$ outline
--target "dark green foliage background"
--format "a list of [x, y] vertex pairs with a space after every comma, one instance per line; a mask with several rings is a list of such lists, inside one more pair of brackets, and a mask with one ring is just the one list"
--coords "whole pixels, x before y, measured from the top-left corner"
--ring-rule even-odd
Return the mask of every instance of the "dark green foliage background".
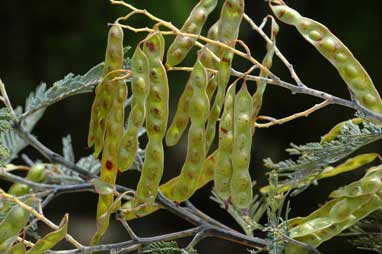
[[[81, 74], [97, 63], [103, 61], [105, 44], [108, 29], [107, 24], [127, 12], [123, 7], [111, 6], [107, 0], [96, 0], [26, 1], [18, 0], [8, 1], [2, 0], [0, 4], [0, 76], [6, 84], [11, 98], [14, 104], [22, 104], [26, 96], [41, 82], [51, 83], [62, 78], [69, 72]], [[381, 68], [382, 50], [380, 44], [382, 29], [382, 2], [377, 0], [363, 1], [336, 0], [304, 1], [291, 0], [287, 3], [305, 15], [326, 24], [352, 51], [368, 71], [375, 83], [378, 90], [381, 91]], [[310, 141], [315, 141], [337, 122], [352, 117], [353, 111], [337, 106], [331, 106], [309, 116], [287, 124], [269, 129], [257, 130], [253, 152], [252, 174], [261, 186], [265, 184], [262, 158], [271, 157], [275, 161], [287, 158], [284, 150], [291, 141], [300, 144]], [[61, 137], [71, 133], [77, 157], [88, 155], [91, 151], [86, 146], [86, 138], [93, 94], [85, 94], [60, 103], [48, 109], [44, 118], [37, 126], [34, 132], [40, 140], [56, 151], [61, 150]], [[327, 91], [339, 96], [348, 97], [347, 89], [333, 67], [327, 62], [290, 27], [281, 24], [281, 31], [278, 38], [279, 47], [293, 64], [303, 81], [309, 86]], [[78, 194], [70, 196], [64, 196], [51, 203], [47, 210], [47, 215], [59, 220], [66, 211], [71, 213], [71, 231], [83, 241], [87, 242], [95, 228], [94, 223], [96, 196], [88, 194]], [[302, 95], [292, 95], [285, 89], [270, 86], [266, 93], [262, 114], [280, 117], [305, 109], [319, 101]], [[340, 184], [344, 184], [360, 177], [363, 173], [359, 171], [334, 179], [322, 181], [318, 187], [314, 187], [292, 200], [292, 216], [305, 215], [324, 202], [328, 193]], [[129, 2], [139, 7], [147, 9], [156, 15], [180, 27], [192, 7], [198, 1], [176, 0], [137, 0]], [[132, 226], [143, 236], [165, 233], [188, 227], [182, 220], [162, 211], [153, 216], [132, 222]], [[233, 220], [208, 199], [210, 185], [192, 198], [197, 206], [222, 221], [233, 226]], [[177, 174], [183, 161], [187, 141], [183, 139], [182, 143], [176, 147], [167, 150], [166, 180]], [[220, 240], [204, 240], [199, 247], [201, 253], [245, 253], [245, 249]], [[264, 42], [244, 24], [241, 33], [241, 38], [247, 42], [255, 56], [261, 58], [264, 53]], [[171, 109], [175, 110], [177, 99], [184, 86], [187, 76], [180, 73], [170, 73]], [[252, 0], [247, 3], [246, 11], [258, 24], [269, 11], [263, 0]], [[326, 244], [321, 248], [323, 252], [340, 253], [366, 253], [354, 249], [341, 238]], [[127, 235], [117, 223], [114, 223], [104, 242], [110, 242], [127, 239]], [[139, 176], [134, 172], [127, 172], [119, 182], [133, 187]], [[135, 47], [136, 42], [144, 36], [127, 32], [124, 44]], [[290, 80], [288, 71], [277, 60], [273, 70], [284, 79]], [[129, 24], [141, 27], [153, 25], [140, 16], [132, 19]], [[362, 150], [381, 152], [379, 143]], [[241, 67], [248, 66], [247, 62], [236, 59], [234, 64]], [[217, 18], [219, 13], [215, 12], [208, 21], [210, 26]], [[184, 65], [191, 66], [193, 61], [192, 55]], [[37, 154], [31, 149], [26, 151], [37, 159]]]

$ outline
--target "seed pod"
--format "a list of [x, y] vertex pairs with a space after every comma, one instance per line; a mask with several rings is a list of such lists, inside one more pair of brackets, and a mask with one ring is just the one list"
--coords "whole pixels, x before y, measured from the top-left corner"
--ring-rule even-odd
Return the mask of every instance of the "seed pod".
[[[177, 144], [182, 136], [183, 132], [187, 128], [189, 121], [189, 105], [192, 94], [191, 79], [189, 79], [186, 84], [184, 90], [179, 99], [177, 108], [171, 124], [167, 131], [165, 139], [167, 146], [173, 146]], [[202, 64], [207, 68], [216, 69], [219, 63], [215, 60], [210, 52], [217, 54], [218, 48], [214, 47], [214, 45], [207, 43], [206, 47], [205, 47], [200, 50], [199, 57]], [[210, 75], [207, 87], [207, 94], [210, 100], [211, 99], [215, 90], [216, 90], [217, 84], [216, 78], [214, 78], [214, 75]], [[218, 21], [209, 29], [208, 38], [215, 40], [217, 37]], [[210, 51], [206, 50], [210, 48]]]
[[[92, 116], [95, 116], [95, 120], [91, 120], [91, 127], [93, 122], [97, 121], [94, 139], [95, 153], [98, 157], [99, 152], [103, 149], [101, 163], [101, 172], [99, 180], [107, 184], [114, 185], [118, 171], [117, 159], [121, 139], [124, 129], [124, 106], [127, 96], [127, 88], [123, 80], [113, 80], [116, 76], [109, 72], [121, 69], [123, 65], [124, 54], [123, 49], [123, 31], [118, 25], [114, 25], [110, 28], [105, 60], [104, 75], [104, 80], [100, 87], [105, 86], [107, 94], [96, 94], [96, 98], [93, 105], [97, 104], [97, 96], [102, 102], [106, 97], [111, 100], [106, 107], [103, 107], [101, 113], [97, 110], [97, 106], [93, 107]], [[99, 243], [102, 237], [108, 228], [109, 224], [111, 208], [114, 198], [114, 194], [100, 194], [97, 206], [97, 213], [96, 217], [97, 223], [97, 231], [90, 240], [90, 245], [95, 245]], [[89, 134], [89, 142], [93, 139]]]
[[[230, 78], [231, 66], [234, 55], [230, 50], [220, 48], [218, 54], [221, 58], [218, 69], [218, 73], [215, 77], [217, 81], [218, 90], [211, 111], [206, 128], [207, 134], [206, 150], [208, 151], [215, 137], [216, 131], [216, 123], [220, 115], [223, 106], [226, 88]], [[222, 42], [232, 47], [235, 47], [235, 43], [238, 37], [241, 23], [244, 12], [245, 0], [226, 0], [223, 5], [220, 16], [219, 23], [218, 34], [217, 39]]]
[[154, 203], [161, 178], [163, 173], [164, 163], [164, 153], [162, 141], [164, 137], [167, 126], [169, 107], [169, 89], [166, 71], [162, 63], [161, 51], [165, 48], [163, 36], [160, 32], [150, 36], [144, 44], [144, 52], [148, 58], [150, 71], [150, 91], [146, 103], [147, 111], [146, 128], [148, 136], [148, 142], [145, 153], [145, 159], [142, 170], [133, 204], [133, 207], [143, 206], [150, 206]]
[[8, 254], [25, 254], [26, 252], [26, 250], [24, 244], [21, 242], [16, 244], [9, 250], [10, 251], [6, 253]]
[[343, 126], [350, 121], [354, 124], [358, 125], [362, 123], [363, 121], [363, 119], [359, 118], [355, 118], [353, 119], [349, 119], [351, 120], [341, 122], [335, 125], [328, 133], [321, 137], [321, 141], [320, 142], [321, 144], [327, 142], [329, 142], [335, 139], [341, 132]]
[[[44, 165], [42, 164], [37, 163], [30, 168], [25, 178], [28, 180], [38, 183], [43, 182], [45, 179]], [[28, 193], [29, 193], [30, 189], [32, 189], [28, 185], [20, 183], [16, 183], [12, 184], [8, 191], [8, 193], [16, 196], [22, 196]]]
[[[161, 207], [155, 204], [148, 206], [144, 206], [134, 210], [133, 206], [132, 201], [127, 201], [122, 207], [121, 211], [125, 220], [131, 220], [146, 216], [160, 209]], [[217, 152], [216, 151], [206, 158], [203, 163], [202, 172], [197, 185], [197, 189], [200, 189], [212, 180], [214, 176], [214, 172], [216, 164]], [[179, 176], [177, 176], [165, 183], [160, 186], [160, 190], [168, 199], [173, 200], [175, 199], [174, 195], [175, 191], [174, 191], [177, 185], [179, 180]]]
[[[330, 166], [326, 168], [317, 176], [312, 176], [306, 179], [301, 180], [295, 179], [289, 179], [278, 183], [277, 192], [284, 193], [295, 188], [301, 187], [307, 185], [311, 183], [311, 181], [318, 180], [331, 177], [347, 172], [357, 169], [367, 164], [372, 162], [376, 159], [380, 157], [378, 153], [371, 153], [365, 154], [358, 155], [352, 158], [350, 158], [343, 163], [335, 167]], [[261, 188], [260, 191], [262, 193], [267, 193], [271, 190], [271, 186], [269, 185]], [[350, 193], [354, 192], [358, 193], [356, 189], [352, 189], [351, 185], [346, 188], [351, 188], [351, 190], [345, 190]], [[334, 195], [341, 195], [338, 193], [336, 194], [332, 193]], [[337, 191], [342, 193], [341, 189]], [[333, 197], [339, 197], [337, 196], [330, 196]], [[358, 188], [358, 185], [355, 187]], [[341, 194], [342, 195], [346, 194]]]
[[253, 111], [253, 101], [245, 83], [243, 83], [242, 87], [235, 97], [234, 108], [234, 138], [232, 152], [232, 163], [233, 169], [230, 188], [231, 196], [231, 201], [234, 206], [240, 209], [245, 216], [247, 214], [249, 206], [253, 199], [252, 182], [249, 172], [249, 167], [251, 155], [251, 151], [253, 127], [252, 121]]
[[226, 88], [230, 78], [231, 69], [231, 65], [234, 54], [230, 51], [226, 51], [223, 57], [221, 58], [218, 69], [218, 73], [216, 77], [218, 86], [218, 90], [208, 119], [206, 130], [206, 150], [208, 151], [215, 137], [216, 129], [216, 123], [220, 115], [223, 105], [225, 96]]
[[[124, 82], [120, 80], [118, 80], [113, 83], [113, 93], [117, 94], [113, 101], [113, 104], [107, 120], [106, 134], [105, 143], [102, 155], [101, 166], [101, 172], [99, 180], [104, 183], [114, 185], [118, 171], [117, 158], [120, 144], [120, 140], [123, 135], [124, 123], [124, 105], [127, 95], [127, 88]], [[100, 194], [97, 207], [97, 231], [90, 241], [90, 245], [97, 245], [108, 228], [110, 216], [110, 208], [114, 199], [114, 194]]]
[[205, 142], [205, 131], [204, 127], [209, 114], [209, 100], [206, 93], [207, 81], [207, 73], [205, 68], [199, 60], [198, 60], [194, 66], [191, 77], [193, 92], [190, 103], [190, 112], [191, 124], [188, 136], [188, 143], [186, 159], [181, 171], [178, 184], [174, 191], [175, 201], [178, 201], [187, 199], [194, 193], [197, 188], [197, 184], [201, 173], [203, 162], [206, 157]]
[[[29, 219], [30, 213], [25, 209], [18, 205], [14, 205], [7, 213], [5, 217], [0, 224], [0, 249], [1, 253], [6, 253], [12, 245], [15, 240], [20, 232], [25, 226]], [[28, 199], [25, 203], [29, 205], [32, 203], [32, 199]]]
[[349, 49], [334, 35], [330, 31], [328, 28], [316, 21], [302, 16], [295, 10], [285, 5], [270, 6], [274, 14], [283, 22], [295, 26], [302, 36], [311, 44], [335, 67], [357, 101], [366, 108], [376, 113], [382, 113], [382, 100], [371, 79], [363, 67], [353, 55]]
[[[272, 19], [271, 31], [272, 35], [271, 36], [272, 44], [268, 43], [267, 46], [267, 52], [262, 62], [262, 65], [268, 69], [271, 69], [273, 62], [273, 57], [275, 52], [275, 48], [273, 44], [276, 44], [276, 37], [278, 33], [279, 29], [279, 27], [275, 21], [276, 20]], [[254, 107], [254, 121], [255, 119], [258, 115], [262, 106], [263, 100], [263, 96], [268, 82], [259, 80], [260, 81], [256, 81], [257, 88], [255, 94], [253, 95]], [[268, 77], [267, 73], [262, 69], [261, 68], [259, 76], [264, 78]]]
[[119, 150], [118, 163], [119, 168], [123, 171], [127, 170], [133, 164], [138, 147], [138, 133], [144, 122], [146, 115], [146, 101], [150, 90], [149, 67], [149, 63], [145, 54], [138, 45], [131, 60], [132, 81], [131, 81], [133, 98], [131, 105], [131, 111], [129, 117], [126, 131], [122, 139]]
[[[237, 39], [239, 34], [240, 26], [244, 12], [245, 6], [245, 0], [226, 0], [223, 5], [221, 10], [219, 22], [218, 35], [218, 40], [223, 43], [230, 45]], [[224, 51], [226, 50], [221, 48], [220, 51]], [[224, 55], [224, 53], [219, 53], [219, 55]]]
[[38, 240], [34, 246], [30, 249], [29, 249], [27, 253], [30, 254], [42, 254], [54, 247], [55, 245], [64, 239], [67, 233], [68, 225], [68, 216], [67, 213], [60, 223], [60, 224], [58, 229], [54, 231], [49, 233], [42, 238]]
[[218, 152], [217, 161], [214, 179], [214, 189], [219, 196], [228, 204], [228, 200], [230, 196], [230, 183], [232, 175], [232, 160], [231, 156], [232, 154], [233, 138], [234, 140], [233, 131], [234, 105], [234, 101], [236, 92], [236, 81], [228, 88], [227, 93], [224, 104], [224, 109], [219, 126], [219, 137]]
[[[290, 235], [293, 239], [313, 245], [315, 247], [337, 235], [374, 211], [382, 207], [381, 191], [382, 187], [380, 183], [382, 178], [382, 167], [377, 167], [370, 169], [362, 179], [333, 192], [330, 196], [335, 198], [328, 202], [323, 206], [306, 217], [293, 219], [288, 222], [290, 229]], [[288, 245], [285, 253], [289, 254], [296, 253], [304, 253], [302, 247], [292, 245]], [[349, 191], [354, 189], [357, 185], [361, 191]], [[370, 180], [373, 182], [369, 186]]]
[[95, 149], [94, 153], [97, 158], [103, 148], [107, 124], [108, 115], [113, 103], [113, 98], [117, 95], [112, 91], [115, 91], [110, 83], [111, 80], [117, 76], [115, 74], [107, 75], [111, 72], [122, 68], [124, 59], [123, 52], [123, 31], [121, 27], [117, 25], [112, 25], [109, 31], [105, 57], [105, 61], [103, 73], [103, 82], [96, 87], [96, 95], [92, 107], [88, 138], [88, 146], [90, 147], [94, 145]]
[[[184, 33], [187, 33], [199, 35], [206, 21], [208, 16], [215, 8], [217, 4], [218, 0], [200, 0], [198, 4], [194, 7], [189, 16], [180, 31]], [[178, 35], [170, 46], [168, 50], [166, 62], [166, 67], [171, 67], [176, 65], [183, 61], [183, 60], [194, 45], [197, 39], [184, 36]]]

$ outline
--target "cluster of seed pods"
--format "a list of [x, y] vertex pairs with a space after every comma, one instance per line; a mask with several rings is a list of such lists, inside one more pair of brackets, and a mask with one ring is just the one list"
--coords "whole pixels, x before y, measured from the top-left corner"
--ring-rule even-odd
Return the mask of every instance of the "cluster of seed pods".
[[[194, 7], [184, 24], [180, 31], [184, 33], [187, 33], [199, 35], [209, 15], [215, 8], [217, 4], [218, 0], [200, 0], [198, 4]], [[171, 67], [176, 65], [183, 61], [186, 56], [194, 45], [196, 41], [196, 38], [191, 38], [186, 36], [178, 35], [170, 46], [168, 50], [166, 62], [166, 67]]]
[[[312, 245], [316, 247], [322, 243], [334, 237], [360, 220], [364, 218], [374, 211], [382, 208], [382, 169], [380, 166], [369, 169], [365, 176], [361, 179], [337, 190], [332, 192], [329, 196], [333, 199], [306, 217], [300, 217], [289, 220], [288, 224], [290, 228], [290, 236], [296, 240]], [[304, 254], [308, 252], [300, 246], [290, 244], [286, 247], [285, 254]]]
[[[120, 144], [120, 140], [123, 135], [124, 129], [124, 106], [127, 96], [127, 88], [123, 80], [120, 79], [112, 73], [123, 68], [124, 53], [123, 55], [123, 31], [119, 25], [112, 25], [109, 31], [107, 48], [106, 52], [103, 82], [98, 87], [104, 87], [109, 93], [96, 93], [96, 97], [92, 109], [92, 118], [90, 124], [89, 141], [95, 140], [95, 154], [97, 155], [103, 147], [101, 167], [100, 181], [105, 183], [114, 185], [118, 171], [118, 166], [117, 159]], [[90, 242], [91, 245], [98, 244], [101, 238], [108, 228], [110, 216], [110, 211], [114, 198], [114, 194], [100, 194], [97, 207], [97, 231], [92, 238]], [[108, 104], [106, 108], [95, 106], [99, 102]], [[96, 140], [102, 140], [102, 146], [99, 146]], [[107, 114], [101, 117], [104, 111], [107, 107]], [[95, 132], [91, 129], [95, 126], [96, 130]], [[97, 133], [94, 137], [92, 133]], [[92, 126], [95, 121], [96, 125]]]
[[371, 79], [368, 74], [351, 52], [336, 36], [332, 34], [328, 28], [316, 21], [302, 16], [295, 10], [285, 5], [271, 5], [271, 8], [275, 15], [277, 17], [283, 22], [296, 27], [300, 34], [311, 44], [336, 68], [340, 75], [347, 85], [352, 94], [359, 104], [376, 113], [382, 113], [382, 100]]
[[143, 50], [148, 59], [149, 67], [149, 71], [150, 89], [146, 103], [147, 110], [146, 121], [146, 129], [148, 137], [148, 142], [145, 153], [145, 159], [138, 184], [134, 201], [134, 207], [142, 206], [149, 206], [153, 204], [155, 200], [160, 181], [162, 177], [164, 166], [164, 153], [162, 140], [163, 140], [167, 126], [169, 111], [169, 90], [166, 70], [162, 62], [165, 45], [163, 35], [158, 32], [153, 32], [144, 42], [144, 46]]

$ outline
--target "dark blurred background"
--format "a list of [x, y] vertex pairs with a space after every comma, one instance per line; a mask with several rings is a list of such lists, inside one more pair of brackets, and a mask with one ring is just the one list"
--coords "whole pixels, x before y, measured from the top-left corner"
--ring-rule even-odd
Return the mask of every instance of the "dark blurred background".
[[[106, 0], [81, 0], [42, 1], [2, 0], [0, 4], [0, 76], [6, 84], [13, 104], [22, 105], [27, 95], [42, 81], [49, 85], [62, 78], [68, 73], [83, 74], [91, 67], [103, 60], [108, 24], [128, 11], [120, 6], [113, 6]], [[380, 61], [382, 54], [380, 43], [382, 28], [382, 2], [378, 0], [360, 1], [337, 0], [305, 1], [289, 0], [288, 4], [307, 16], [326, 24], [350, 49], [368, 71], [380, 92], [381, 80]], [[258, 180], [259, 186], [266, 184], [262, 159], [270, 157], [275, 161], [287, 158], [284, 150], [291, 141], [297, 144], [315, 141], [337, 122], [350, 118], [354, 112], [340, 106], [330, 106], [311, 115], [280, 126], [256, 130], [251, 171], [254, 179]], [[51, 106], [33, 132], [44, 143], [56, 151], [61, 152], [61, 137], [71, 133], [77, 159], [92, 152], [85, 146], [93, 94], [83, 94]], [[278, 39], [278, 46], [291, 62], [305, 84], [348, 99], [347, 89], [334, 68], [291, 27], [282, 24]], [[84, 243], [88, 241], [95, 229], [94, 219], [97, 196], [90, 193], [61, 196], [47, 207], [46, 215], [57, 221], [67, 211], [71, 216], [71, 233]], [[291, 216], [305, 216], [326, 200], [327, 194], [338, 186], [363, 176], [362, 170], [334, 178], [320, 181], [320, 186], [311, 188], [291, 201]], [[262, 114], [277, 117], [286, 116], [305, 109], [317, 103], [317, 99], [303, 95], [293, 95], [287, 90], [270, 85], [266, 93]], [[147, 9], [156, 15], [180, 27], [197, 1], [174, 0], [146, 1], [128, 1], [138, 7]], [[161, 211], [153, 215], [130, 223], [139, 235], [148, 236], [176, 231], [189, 227], [187, 223], [165, 211]], [[209, 200], [210, 184], [196, 194], [192, 200], [197, 207], [230, 226], [237, 228], [233, 220], [213, 202]], [[186, 142], [184, 138], [179, 145], [166, 151], [166, 171], [163, 182], [177, 174], [184, 160]], [[198, 247], [201, 253], [246, 253], [246, 249], [222, 240], [206, 239]], [[244, 21], [240, 36], [249, 46], [253, 54], [259, 59], [263, 57], [265, 44]], [[178, 96], [182, 91], [187, 78], [186, 73], [169, 73], [171, 92], [171, 111], [175, 111]], [[339, 253], [367, 253], [355, 249], [343, 239], [339, 238], [323, 245], [320, 249], [324, 252]], [[247, 1], [246, 11], [258, 25], [269, 10], [264, 0]], [[114, 222], [104, 240], [108, 243], [129, 239], [127, 234], [118, 223]], [[133, 187], [138, 178], [138, 173], [130, 171], [119, 180], [121, 184]], [[286, 80], [290, 80], [288, 70], [276, 60], [272, 71]], [[125, 44], [133, 47], [145, 35], [126, 32]], [[131, 19], [128, 24], [140, 27], [153, 25], [140, 15]], [[247, 62], [236, 59], [233, 65], [245, 71], [249, 66]], [[377, 143], [369, 146], [361, 151], [382, 152]], [[219, 11], [215, 11], [208, 20], [207, 28], [219, 17]], [[34, 158], [42, 158], [34, 151], [28, 148], [26, 152]], [[191, 55], [183, 66], [191, 66], [194, 60]], [[171, 43], [172, 36], [166, 42]]]

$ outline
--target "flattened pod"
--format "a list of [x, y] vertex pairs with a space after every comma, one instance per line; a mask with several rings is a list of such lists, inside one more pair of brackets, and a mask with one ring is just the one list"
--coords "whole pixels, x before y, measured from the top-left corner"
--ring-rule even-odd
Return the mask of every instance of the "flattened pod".
[[124, 171], [130, 168], [134, 161], [136, 153], [138, 149], [138, 133], [144, 122], [146, 115], [146, 101], [150, 90], [149, 67], [149, 62], [145, 54], [138, 45], [131, 60], [131, 64], [132, 78], [131, 82], [133, 98], [132, 100], [131, 109], [127, 125], [127, 129], [122, 139], [119, 150], [118, 163], [119, 168]]
[[[173, 146], [177, 144], [182, 136], [189, 122], [189, 105], [192, 94], [191, 79], [189, 79], [186, 84], [184, 90], [179, 99], [176, 111], [171, 124], [167, 131], [165, 139], [167, 146]], [[201, 49], [199, 55], [201, 63], [207, 68], [216, 69], [218, 63], [212, 55], [206, 48], [210, 49], [213, 53], [217, 54], [219, 48], [211, 44], [207, 43], [206, 47]], [[215, 90], [216, 90], [217, 84], [216, 78], [214, 78], [214, 75], [210, 75], [207, 88], [207, 94], [210, 100]], [[209, 30], [208, 34], [208, 38], [216, 41], [217, 35], [217, 31], [219, 22], [216, 22]]]
[[191, 74], [193, 93], [190, 103], [190, 110], [191, 126], [188, 135], [188, 142], [186, 159], [181, 171], [178, 184], [174, 192], [174, 201], [179, 201], [187, 199], [194, 193], [197, 188], [197, 184], [200, 177], [204, 159], [206, 158], [205, 141], [205, 125], [209, 111], [209, 100], [206, 93], [207, 81], [207, 71], [200, 61], [198, 60], [194, 66], [194, 68]]
[[[224, 43], [229, 45], [233, 43], [237, 39], [239, 34], [240, 26], [244, 12], [245, 4], [245, 0], [226, 0], [223, 5], [221, 11], [219, 22], [218, 35], [218, 40]], [[224, 49], [220, 49], [221, 51], [225, 51]], [[223, 55], [223, 53], [219, 53], [219, 55]]]
[[[194, 8], [191, 12], [180, 31], [184, 33], [187, 33], [199, 35], [206, 21], [209, 14], [213, 11], [217, 4], [218, 0], [201, 0]], [[166, 62], [166, 67], [171, 67], [176, 65], [180, 63], [184, 59], [195, 43], [196, 39], [179, 35], [178, 35], [170, 46], [168, 50]]]
[[150, 37], [144, 44], [144, 52], [148, 58], [150, 71], [150, 91], [146, 102], [147, 110], [146, 128], [148, 136], [148, 142], [145, 153], [145, 158], [134, 201], [134, 207], [142, 205], [147, 206], [151, 206], [154, 202], [163, 172], [164, 164], [164, 153], [162, 141], [164, 137], [167, 126], [169, 107], [168, 103], [169, 99], [169, 89], [166, 71], [162, 63], [162, 57], [160, 52], [163, 51], [164, 46], [163, 42], [164, 42], [162, 34], [158, 33]]
[[228, 204], [228, 200], [230, 196], [230, 183], [232, 175], [232, 157], [231, 159], [233, 140], [233, 128], [234, 102], [236, 91], [236, 81], [228, 88], [227, 93], [224, 104], [224, 109], [219, 126], [219, 135], [218, 154], [217, 158], [215, 174], [214, 179], [214, 188], [217, 194]]
[[[153, 213], [161, 208], [160, 206], [154, 204], [150, 206], [145, 206], [138, 209], [130, 209], [133, 207], [132, 202], [133, 201], [129, 201], [124, 204], [122, 208], [125, 208], [125, 210], [121, 209], [125, 220], [131, 220], [146, 216]], [[203, 187], [214, 178], [214, 172], [216, 165], [217, 150], [215, 151], [204, 160], [201, 175], [198, 181], [197, 190]], [[179, 180], [179, 176], [177, 176], [165, 183], [160, 186], [160, 190], [165, 196], [171, 200], [174, 200], [174, 195], [175, 191], [174, 190], [176, 187]]]
[[242, 86], [235, 98], [234, 107], [234, 136], [232, 156], [232, 161], [233, 169], [230, 187], [231, 195], [231, 201], [234, 206], [242, 210], [242, 214], [246, 215], [250, 204], [253, 198], [252, 183], [251, 177], [249, 173], [249, 164], [250, 164], [253, 126], [252, 122], [253, 110], [253, 101], [245, 83]]
[[[33, 165], [29, 170], [25, 178], [28, 180], [38, 183], [44, 181], [45, 177], [44, 169], [44, 165], [38, 163], [38, 164]], [[20, 183], [16, 183], [12, 184], [8, 191], [8, 193], [16, 196], [22, 196], [28, 193], [29, 193], [30, 189], [32, 189], [28, 185]]]
[[349, 49], [334, 35], [330, 31], [328, 28], [318, 22], [300, 15], [296, 10], [284, 5], [271, 6], [273, 12], [279, 19], [285, 23], [295, 26], [302, 36], [320, 52], [337, 70], [342, 78], [345, 82], [357, 101], [366, 108], [376, 113], [382, 113], [382, 100], [371, 79], [363, 67], [353, 55]]
[[[218, 88], [214, 103], [211, 110], [206, 129], [207, 129], [207, 136], [206, 149], [208, 151], [215, 137], [216, 129], [216, 123], [220, 115], [224, 100], [227, 85], [230, 78], [231, 66], [234, 55], [231, 51], [222, 48], [221, 47], [217, 56], [221, 56], [221, 60], [219, 63], [218, 74], [215, 76]], [[234, 47], [239, 34], [240, 26], [244, 12], [244, 0], [226, 0], [223, 5], [220, 16], [217, 39], [222, 42], [230, 46]]]
[[[121, 136], [123, 136], [124, 122], [124, 106], [127, 95], [127, 88], [124, 82], [118, 79], [117, 81], [113, 82], [113, 88], [117, 96], [114, 98], [112, 107], [107, 120], [105, 144], [102, 155], [101, 166], [101, 172], [99, 180], [108, 184], [114, 185], [118, 171], [117, 159]], [[114, 199], [114, 194], [100, 194], [97, 206], [97, 231], [90, 241], [90, 245], [98, 244], [101, 238], [108, 228], [110, 217], [110, 209]]]
[[[18, 205], [14, 205], [8, 212], [5, 217], [0, 224], [0, 249], [1, 253], [5, 253], [10, 248], [20, 232], [29, 220], [30, 213], [25, 209]], [[25, 203], [29, 205], [32, 203], [32, 199], [28, 199]]]
[[[375, 188], [374, 184], [369, 184], [370, 181], [374, 181], [378, 178], [377, 182], [380, 182], [382, 177], [382, 170], [379, 166], [370, 169], [364, 177], [360, 180], [352, 183], [340, 189], [343, 193], [340, 195], [332, 195], [335, 193], [341, 194], [339, 190], [330, 195], [336, 197], [306, 217], [293, 219], [288, 222], [290, 229], [290, 236], [296, 240], [311, 244], [316, 247], [322, 243], [336, 236], [340, 233], [371, 213], [381, 207], [381, 203], [380, 190], [382, 186]], [[303, 253], [301, 247], [297, 247], [289, 244], [285, 252], [289, 254], [294, 253]], [[349, 198], [344, 190], [354, 189], [357, 185], [361, 191], [352, 191]], [[346, 195], [342, 195], [344, 192]]]
[[49, 233], [42, 238], [38, 240], [34, 246], [29, 250], [28, 249], [28, 254], [40, 254], [44, 253], [52, 248], [58, 243], [64, 239], [67, 233], [68, 225], [68, 215], [65, 215], [65, 216], [60, 223], [59, 227], [58, 229], [54, 231]]
[[206, 150], [208, 151], [215, 137], [216, 129], [216, 123], [220, 115], [223, 106], [226, 90], [226, 88], [230, 78], [231, 69], [231, 65], [234, 54], [230, 51], [226, 51], [220, 61], [218, 69], [218, 73], [215, 77], [218, 85], [218, 89], [208, 120], [206, 130]]
[[102, 150], [104, 143], [107, 117], [113, 102], [113, 98], [117, 95], [112, 93], [114, 92], [109, 81], [117, 75], [110, 75], [105, 78], [108, 73], [115, 70], [122, 69], [124, 57], [123, 54], [123, 31], [121, 27], [117, 25], [112, 25], [109, 31], [103, 74], [104, 81], [96, 87], [96, 95], [92, 107], [91, 115], [88, 138], [88, 147], [95, 146], [95, 149], [94, 153], [96, 158]]

